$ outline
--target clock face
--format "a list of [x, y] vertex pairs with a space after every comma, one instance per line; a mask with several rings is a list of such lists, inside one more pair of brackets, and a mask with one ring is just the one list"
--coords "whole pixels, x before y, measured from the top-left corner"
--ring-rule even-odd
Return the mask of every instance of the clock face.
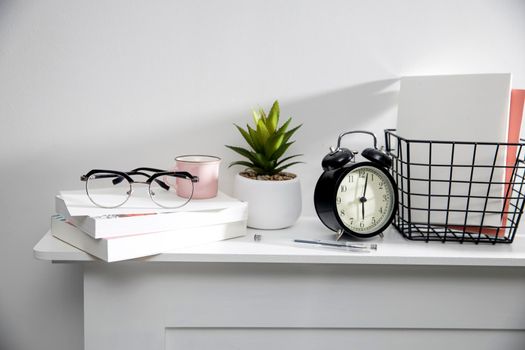
[[363, 234], [373, 233], [385, 226], [391, 218], [394, 209], [395, 199], [394, 189], [387, 175], [377, 168], [367, 165], [363, 165], [353, 169], [342, 178], [338, 187], [336, 197], [336, 203], [337, 215], [345, 226], [352, 231]]

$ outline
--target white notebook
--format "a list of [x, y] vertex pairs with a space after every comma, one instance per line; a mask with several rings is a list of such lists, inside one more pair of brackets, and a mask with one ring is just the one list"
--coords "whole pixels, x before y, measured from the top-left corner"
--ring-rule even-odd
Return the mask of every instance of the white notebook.
[[149, 213], [145, 214], [112, 214], [119, 211], [114, 209], [92, 208], [93, 204], [86, 204], [86, 210], [103, 210], [108, 214], [95, 216], [81, 215], [71, 215], [65, 200], [60, 196], [55, 197], [55, 211], [90, 236], [94, 238], [108, 238], [156, 232], [181, 229], [186, 229], [204, 226], [222, 224], [244, 220], [247, 218], [247, 203], [236, 200], [219, 192], [218, 199], [202, 199], [196, 200], [201, 207], [212, 208], [216, 206], [215, 210], [185, 211], [181, 210], [174, 212]]
[[[511, 74], [485, 74], [402, 77], [399, 99], [397, 134], [405, 139], [481, 142], [507, 142], [511, 82]], [[482, 215], [473, 211], [502, 211], [504, 199], [490, 199], [485, 207], [485, 198], [470, 198], [468, 205], [470, 213], [465, 224], [465, 213], [452, 210], [466, 210], [468, 201], [464, 198], [451, 198], [450, 203], [446, 197], [438, 197], [434, 195], [448, 195], [450, 184], [433, 182], [429, 189], [429, 166], [410, 165], [411, 219], [412, 223], [425, 223], [429, 220], [428, 209], [448, 209], [448, 223], [454, 225], [501, 225], [501, 216], [497, 214], [486, 215], [481, 223]], [[496, 147], [478, 146], [475, 158], [475, 165], [487, 165], [487, 168], [476, 168], [473, 175], [473, 181], [488, 182], [492, 173], [492, 182], [505, 182], [505, 168], [496, 168], [493, 173], [491, 165], [504, 166], [506, 157], [505, 148], [500, 148], [496, 158]], [[450, 145], [432, 145], [432, 159], [429, 159], [429, 144], [410, 143], [410, 163], [451, 164], [452, 149]], [[471, 196], [487, 196], [504, 197], [504, 185], [491, 185], [490, 190], [486, 184], [453, 183], [450, 189], [453, 195], [467, 195], [470, 187]], [[473, 160], [473, 146], [459, 146], [455, 147], [453, 163], [469, 165]], [[452, 178], [457, 181], [469, 181], [471, 174], [471, 168], [453, 167]], [[431, 167], [431, 178], [445, 180], [450, 178], [451, 167]], [[447, 218], [446, 210], [430, 212], [430, 224], [444, 224]], [[430, 208], [428, 204], [428, 197], [417, 195], [430, 193], [433, 195]], [[408, 150], [402, 149], [405, 159]]]
[[51, 221], [51, 232], [53, 236], [73, 246], [108, 262], [118, 261], [148, 256], [166, 252], [176, 249], [200, 245], [246, 235], [246, 220], [219, 224], [187, 228], [114, 238], [95, 239], [89, 236], [59, 215], [53, 215]]

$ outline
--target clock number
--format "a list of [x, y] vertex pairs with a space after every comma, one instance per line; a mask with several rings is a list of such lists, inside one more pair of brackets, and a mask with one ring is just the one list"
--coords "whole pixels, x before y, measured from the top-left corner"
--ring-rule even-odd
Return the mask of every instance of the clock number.
[[365, 178], [365, 171], [363, 170], [359, 170], [358, 174], [359, 178]]
[[352, 225], [354, 220], [354, 218], [352, 217], [348, 220], [350, 220], [350, 224]]
[[354, 182], [354, 178], [352, 174], [350, 177], [349, 175], [349, 183], [353, 183]]
[[346, 192], [347, 190], [347, 186], [343, 185], [341, 187], [341, 192]]
[[373, 218], [370, 220], [372, 220], [372, 224], [376, 224], [376, 220], [375, 217], [371, 217]]
[[341, 197], [337, 197], [336, 199], [336, 203], [339, 204], [341, 204]]
[[383, 214], [383, 207], [380, 207], [379, 209], [379, 213]]
[[343, 209], [340, 210], [340, 215], [343, 216], [345, 216], [345, 210]]
[[360, 224], [360, 228], [364, 228], [364, 224], [362, 221]]
[[383, 201], [387, 201], [388, 197], [385, 193], [383, 196]]

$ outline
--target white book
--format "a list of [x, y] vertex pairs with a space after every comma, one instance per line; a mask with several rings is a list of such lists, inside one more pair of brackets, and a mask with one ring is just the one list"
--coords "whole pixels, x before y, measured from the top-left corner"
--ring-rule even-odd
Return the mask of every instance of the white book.
[[[240, 201], [219, 191], [216, 197], [207, 199], [192, 199], [185, 205], [179, 208], [173, 209], [158, 207], [151, 199], [148, 190], [146, 186], [137, 186], [127, 201], [121, 206], [114, 208], [102, 208], [97, 206], [92, 203], [84, 190], [59, 191], [59, 195], [63, 200], [71, 216], [100, 216], [110, 214], [114, 215], [127, 214], [140, 214], [153, 213], [201, 211], [227, 208]], [[107, 197], [115, 196], [122, 197], [121, 191], [116, 189], [107, 189], [106, 194]]]
[[[468, 75], [402, 77], [399, 99], [397, 134], [401, 137], [411, 140], [427, 140], [485, 142], [507, 142], [511, 78], [511, 74], [474, 74]], [[436, 197], [435, 195], [449, 195], [449, 184], [445, 182], [433, 182], [429, 189], [429, 168], [425, 166], [410, 165], [410, 190], [411, 208], [423, 208], [423, 210], [411, 210], [411, 222], [416, 223], [427, 223], [429, 209], [446, 209], [440, 212], [432, 211], [430, 217], [430, 224], [444, 224], [446, 220], [447, 210], [467, 210], [467, 198], [451, 198], [450, 203], [446, 197]], [[451, 164], [452, 149], [450, 145], [433, 144], [432, 159], [429, 159], [429, 144], [410, 143], [410, 163]], [[476, 154], [475, 165], [487, 165], [487, 168], [476, 168], [473, 177], [473, 181], [486, 182], [490, 180], [494, 159], [496, 166], [505, 166], [505, 148], [501, 147], [495, 159], [496, 148], [492, 146], [478, 146]], [[451, 189], [452, 195], [467, 195], [470, 187], [471, 196], [485, 196], [504, 197], [504, 184], [492, 184], [490, 188], [485, 184], [454, 183]], [[468, 204], [469, 211], [503, 211], [503, 199], [490, 199], [485, 209], [485, 198], [471, 198]], [[481, 223], [482, 214], [470, 213], [466, 225], [501, 226], [501, 214], [487, 214]], [[453, 161], [455, 165], [471, 165], [473, 157], [473, 147], [459, 145], [455, 147]], [[432, 167], [431, 180], [449, 180], [451, 167]], [[470, 168], [454, 167], [452, 177], [456, 181], [469, 181], [471, 175]], [[448, 211], [448, 224], [465, 225], [465, 212]], [[495, 168], [492, 174], [492, 182], [505, 182], [505, 168]], [[428, 205], [428, 197], [417, 195], [431, 192], [431, 208]], [[402, 151], [406, 161], [407, 151], [405, 147]], [[415, 181], [415, 177], [424, 181]]]
[[182, 248], [229, 239], [246, 235], [246, 220], [231, 222], [227, 223], [175, 230], [105, 239], [95, 239], [89, 236], [59, 215], [54, 215], [51, 219], [51, 232], [53, 236], [77, 248], [108, 262], [112, 262], [148, 256], [170, 251], [174, 249]]
[[[195, 200], [201, 205], [193, 209], [203, 209], [198, 211], [184, 211], [180, 210], [173, 212], [152, 212], [132, 214], [128, 213], [121, 213], [112, 209], [97, 210], [95, 216], [87, 215], [74, 215], [70, 212], [70, 208], [61, 195], [56, 196], [55, 203], [56, 212], [89, 235], [94, 238], [107, 238], [179, 229], [192, 228], [202, 226], [214, 225], [246, 220], [247, 216], [247, 203], [239, 201], [222, 193], [218, 199]], [[77, 205], [75, 213], [79, 213], [80, 205]], [[94, 206], [89, 203], [84, 203], [85, 207]], [[81, 212], [90, 212], [86, 210]]]

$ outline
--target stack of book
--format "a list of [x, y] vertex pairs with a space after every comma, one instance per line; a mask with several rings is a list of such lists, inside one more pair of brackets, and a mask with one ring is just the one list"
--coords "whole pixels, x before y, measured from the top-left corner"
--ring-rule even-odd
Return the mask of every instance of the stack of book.
[[193, 199], [184, 207], [174, 210], [157, 207], [147, 197], [147, 193], [134, 193], [128, 202], [118, 208], [100, 208], [92, 204], [84, 191], [61, 191], [55, 200], [56, 214], [51, 217], [51, 235], [77, 248], [108, 262], [137, 258], [167, 252], [174, 249], [192, 246], [246, 235], [247, 204], [221, 193], [215, 198], [197, 200]]

